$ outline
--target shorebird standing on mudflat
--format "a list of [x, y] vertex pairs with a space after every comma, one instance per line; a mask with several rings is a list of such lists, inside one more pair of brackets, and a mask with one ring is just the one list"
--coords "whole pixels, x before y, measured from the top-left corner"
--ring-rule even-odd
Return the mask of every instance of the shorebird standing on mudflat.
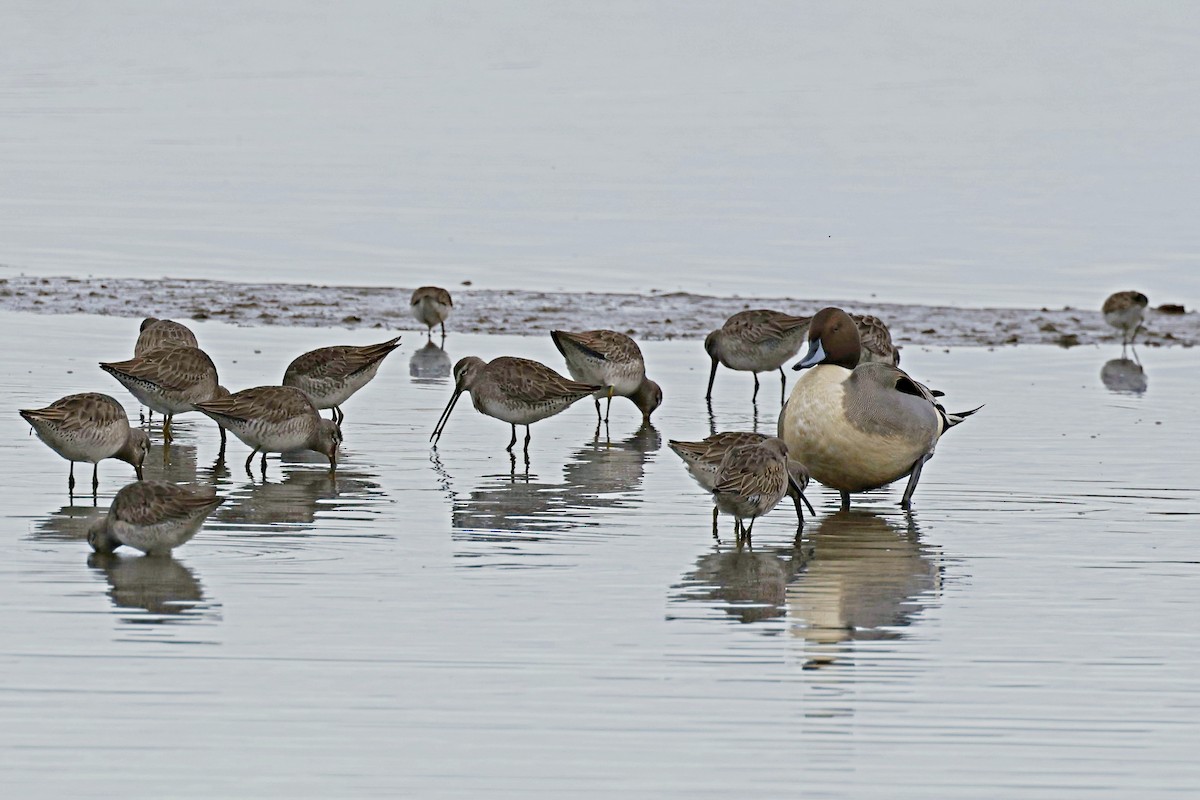
[[318, 410], [332, 409], [332, 419], [340, 427], [345, 415], [340, 408], [343, 402], [373, 379], [385, 357], [399, 347], [400, 336], [384, 342], [361, 346], [332, 346], [320, 348], [301, 355], [291, 362], [285, 372], [282, 385], [295, 387], [305, 392]]
[[427, 336], [431, 339], [433, 326], [440, 324], [442, 339], [445, 340], [445, 321], [449, 316], [453, 308], [453, 303], [449, 292], [443, 288], [431, 286], [417, 288], [413, 293], [411, 299], [411, 311], [414, 318], [427, 326]]
[[246, 461], [246, 472], [251, 473], [251, 463], [256, 453], [262, 452], [261, 471], [265, 478], [267, 453], [283, 453], [301, 450], [311, 450], [325, 455], [329, 460], [331, 473], [336, 469], [338, 447], [342, 439], [340, 431], [335, 422], [322, 418], [308, 396], [299, 388], [284, 386], [263, 386], [244, 390], [221, 398], [195, 404], [196, 408], [230, 431], [252, 450]]
[[149, 437], [143, 430], [131, 428], [124, 407], [113, 398], [101, 393], [82, 393], [63, 397], [45, 408], [20, 410], [19, 414], [31, 425], [43, 442], [71, 464], [68, 481], [69, 493], [73, 494], [75, 483], [73, 468], [75, 461], [93, 462], [92, 495], [98, 492], [98, 462], [107, 458], [116, 458], [132, 465], [139, 480], [142, 476], [142, 466], [150, 447]]
[[505, 450], [511, 452], [517, 440], [516, 425], [526, 426], [524, 450], [527, 459], [531, 424], [559, 413], [577, 401], [600, 390], [601, 385], [582, 383], [566, 378], [539, 362], [523, 358], [501, 357], [485, 362], [477, 357], [469, 356], [460, 360], [454, 367], [455, 389], [430, 438], [435, 447], [461, 394], [465, 391], [470, 393], [474, 407], [481, 413], [508, 423], [512, 426], [512, 437]]
[[600, 422], [600, 397], [607, 397], [607, 405], [602, 421], [607, 423], [613, 395], [628, 397], [642, 413], [644, 424], [649, 424], [651, 414], [662, 404], [662, 390], [658, 384], [646, 377], [645, 363], [640, 348], [631, 337], [615, 331], [602, 329], [582, 332], [551, 331], [551, 337], [565, 360], [571, 377], [579, 382], [602, 385], [602, 389], [594, 395], [597, 417]]
[[150, 556], [164, 556], [193, 537], [209, 514], [225, 500], [211, 487], [180, 485], [164, 481], [139, 481], [125, 486], [116, 495], [106, 516], [93, 523], [88, 532], [88, 542], [96, 552], [109, 553], [122, 544], [140, 550]]
[[1103, 303], [1102, 312], [1106, 322], [1111, 326], [1121, 331], [1123, 345], [1132, 345], [1137, 334], [1142, 328], [1145, 310], [1148, 305], [1148, 299], [1145, 294], [1135, 291], [1120, 291], [1110, 295]]

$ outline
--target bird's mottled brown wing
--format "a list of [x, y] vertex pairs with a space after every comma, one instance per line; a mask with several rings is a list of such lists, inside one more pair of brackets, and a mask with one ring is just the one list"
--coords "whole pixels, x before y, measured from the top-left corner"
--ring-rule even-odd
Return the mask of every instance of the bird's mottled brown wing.
[[123, 407], [113, 397], [100, 393], [81, 393], [67, 396], [57, 400], [48, 407], [41, 409], [22, 410], [21, 414], [26, 417], [53, 423], [62, 431], [90, 429], [109, 425], [120, 420], [127, 420], [127, 415]]
[[141, 481], [128, 485], [118, 492], [109, 511], [110, 516], [121, 521], [138, 525], [151, 525], [162, 522], [189, 518], [207, 509], [214, 508], [224, 502], [224, 498], [217, 497], [213, 487], [188, 486], [178, 485], [164, 481]]
[[895, 364], [899, 362], [898, 352], [894, 345], [889, 331], [885, 323], [877, 317], [870, 315], [864, 315], [850, 314], [851, 318], [855, 323], [858, 330], [862, 347], [872, 353], [880, 362]]
[[724, 332], [750, 343], [758, 343], [780, 338], [799, 329], [807, 329], [812, 317], [798, 317], [767, 309], [741, 311], [730, 317], [723, 326]]
[[256, 419], [271, 423], [279, 423], [298, 416], [318, 413], [305, 393], [293, 387], [277, 386], [262, 386], [240, 391], [226, 397], [195, 404], [203, 412], [240, 420]]
[[429, 297], [438, 302], [445, 305], [451, 306], [453, 305], [451, 297], [448, 291], [443, 288], [434, 286], [426, 286], [418, 288], [414, 291], [411, 299], [411, 304], [415, 304], [427, 297]]
[[183, 324], [170, 320], [161, 320], [149, 318], [143, 322], [140, 334], [135, 345], [134, 354], [138, 356], [163, 347], [178, 346], [198, 347], [198, 342], [193, 332]]
[[318, 379], [339, 379], [346, 378], [380, 361], [399, 346], [400, 336], [385, 342], [362, 346], [335, 346], [319, 348], [297, 357], [288, 367], [285, 372], [284, 383], [288, 382], [290, 378], [303, 375]]
[[521, 358], [501, 357], [488, 363], [487, 368], [489, 376], [500, 392], [518, 402], [533, 404], [567, 398], [580, 398], [599, 390], [601, 386], [574, 381], [563, 376], [539, 362]]
[[169, 390], [182, 391], [209, 380], [217, 382], [216, 368], [210, 357], [199, 348], [182, 346], [156, 349], [127, 361], [102, 363], [101, 368], [121, 373], [130, 377], [150, 382]]
[[643, 360], [642, 352], [636, 342], [627, 335], [612, 330], [600, 329], [591, 331], [575, 332], [557, 331], [559, 336], [591, 351], [604, 359], [621, 363], [639, 362]]
[[730, 450], [721, 465], [714, 488], [715, 493], [735, 495], [745, 497], [778, 491], [780, 486], [786, 484], [788, 478], [785, 463], [777, 454], [760, 445], [755, 444], [738, 447]]

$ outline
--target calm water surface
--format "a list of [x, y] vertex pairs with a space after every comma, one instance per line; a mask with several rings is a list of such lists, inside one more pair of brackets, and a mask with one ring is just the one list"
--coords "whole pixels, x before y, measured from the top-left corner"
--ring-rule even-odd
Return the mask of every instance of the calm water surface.
[[[609, 438], [597, 440], [587, 403], [534, 426], [530, 470], [503, 452], [509, 429], [460, 404], [436, 453], [427, 439], [451, 387], [436, 375], [443, 360], [410, 335], [373, 383], [347, 405], [346, 443], [335, 479], [313, 458], [270, 459], [265, 483], [241, 470], [245, 448], [231, 440], [229, 466], [214, 467], [217, 440], [207, 420], [181, 417], [177, 444], [150, 453], [150, 475], [213, 483], [229, 500], [173, 559], [91, 556], [81, 534], [95, 510], [89, 498], [66, 498], [66, 464], [30, 435], [14, 410], [86, 388], [112, 392], [136, 416], [136, 405], [95, 363], [130, 353], [136, 329], [127, 319], [0, 315], [4, 341], [38, 343], [11, 349], [0, 376], [8, 410], [0, 418], [5, 558], [0, 561], [0, 771], [11, 796], [109, 796], [116, 781], [129, 796], [484, 796], [867, 797], [887, 785], [889, 797], [1187, 797], [1200, 785], [1200, 640], [1193, 617], [1200, 593], [1194, 351], [1179, 349], [1141, 352], [1143, 371], [1113, 363], [1120, 349], [904, 350], [908, 370], [947, 391], [951, 407], [988, 406], [947, 437], [924, 474], [911, 515], [897, 509], [898, 490], [869, 496], [843, 515], [832, 492], [812, 489], [818, 512], [798, 540], [790, 506], [758, 522], [752, 551], [712, 540], [709, 503], [665, 445], [667, 438], [700, 438], [716, 427], [772, 429], [779, 406], [767, 391], [755, 414], [747, 375], [721, 372], [711, 419], [703, 401], [707, 364], [699, 342], [650, 342], [645, 353], [668, 398], [652, 429], [639, 431], [632, 405], [615, 403]], [[380, 340], [383, 332], [229, 328], [207, 322], [197, 330], [231, 388], [268, 382], [300, 351], [323, 344]], [[520, 354], [559, 364], [550, 339], [451, 336], [446, 356]], [[100, 509], [132, 475], [127, 464], [103, 463]]]
[[1158, 302], [1200, 302], [1200, 197], [1193, 177], [1200, 172], [1200, 18], [1191, 4], [1078, 0], [1051, 3], [965, 4], [951, 0], [862, 4], [690, 2], [686, 3], [360, 2], [344, 9], [305, 0], [212, 3], [115, 0], [103, 3], [5, 2], [0, 14], [0, 273], [150, 277], [171, 276], [408, 286], [473, 280], [478, 287], [605, 291], [685, 290], [726, 295], [843, 298], [941, 304], [1096, 307], [1109, 290], [1139, 288]]

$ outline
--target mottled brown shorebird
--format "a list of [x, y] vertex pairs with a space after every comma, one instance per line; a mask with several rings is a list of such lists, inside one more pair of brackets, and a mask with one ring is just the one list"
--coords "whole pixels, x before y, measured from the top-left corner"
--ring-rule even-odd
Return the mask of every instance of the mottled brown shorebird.
[[98, 492], [98, 462], [107, 458], [116, 458], [132, 465], [138, 478], [142, 478], [142, 465], [150, 447], [149, 437], [144, 431], [130, 427], [125, 410], [113, 397], [100, 393], [82, 393], [63, 397], [45, 408], [19, 410], [20, 414], [33, 428], [44, 443], [70, 463], [68, 486], [71, 494], [75, 486], [73, 467], [76, 461], [93, 463], [92, 494]]
[[1102, 307], [1102, 312], [1107, 323], [1122, 332], [1122, 345], [1131, 345], [1141, 329], [1145, 310], [1148, 305], [1148, 299], [1145, 294], [1135, 291], [1121, 291], [1112, 294], [1106, 299]]
[[318, 410], [332, 409], [332, 419], [340, 427], [345, 416], [340, 407], [348, 398], [374, 378], [385, 357], [399, 347], [400, 336], [387, 341], [363, 346], [329, 346], [310, 351], [298, 357], [287, 367], [282, 384], [303, 390]]
[[417, 289], [413, 292], [411, 299], [411, 311], [414, 318], [427, 326], [427, 335], [431, 338], [433, 326], [440, 325], [442, 338], [445, 339], [445, 321], [449, 316], [454, 306], [449, 292], [442, 288], [434, 286], [425, 286]]
[[106, 516], [93, 523], [88, 532], [88, 542], [96, 552], [112, 552], [117, 546], [125, 545], [142, 551], [150, 556], [166, 556], [175, 548], [191, 539], [211, 512], [224, 501], [212, 487], [180, 485], [164, 481], [139, 481], [123, 487], [116, 495]]
[[[170, 443], [173, 439], [171, 424], [175, 415], [196, 410], [196, 403], [228, 396], [229, 391], [219, 384], [215, 366], [210, 357], [200, 348], [186, 346], [159, 348], [125, 361], [100, 363], [100, 367], [119, 381], [145, 406], [164, 414], [163, 432], [165, 442]], [[219, 459], [223, 459], [226, 443], [225, 428], [220, 428], [220, 445]]]
[[584, 383], [568, 379], [541, 363], [523, 358], [501, 357], [485, 362], [477, 357], [469, 356], [460, 360], [454, 367], [455, 389], [430, 438], [435, 447], [462, 392], [469, 392], [474, 406], [479, 412], [508, 423], [512, 426], [512, 437], [506, 449], [511, 452], [517, 440], [516, 425], [526, 426], [524, 446], [527, 456], [530, 437], [529, 425], [561, 412], [575, 402], [602, 389], [601, 385]]
[[[764, 434], [749, 432], [727, 431], [712, 435], [700, 441], [691, 442], [674, 440], [668, 442], [669, 447], [684, 461], [689, 473], [704, 490], [710, 492], [714, 489], [718, 471], [727, 453], [733, 448], [748, 444], [759, 444], [770, 438]], [[810, 514], [816, 515], [804, 492], [810, 480], [807, 468], [793, 459], [788, 459], [787, 469], [790, 478], [787, 493], [794, 501], [799, 523], [804, 524], [804, 506], [808, 507]], [[716, 530], [718, 509], [714, 506], [713, 517], [714, 534]]]
[[301, 450], [311, 450], [325, 455], [329, 460], [331, 472], [336, 469], [338, 447], [342, 436], [335, 422], [322, 418], [308, 396], [298, 388], [285, 386], [263, 386], [243, 390], [222, 398], [196, 404], [196, 408], [229, 430], [252, 450], [246, 461], [246, 471], [250, 472], [254, 455], [261, 452], [261, 470], [265, 477], [267, 453], [283, 453]]
[[771, 310], [761, 309], [742, 311], [730, 317], [721, 328], [711, 332], [705, 339], [704, 346], [711, 360], [711, 369], [705, 399], [710, 400], [718, 364], [740, 371], [752, 371], [754, 378], [754, 400], [759, 390], [758, 372], [778, 370], [781, 376], [781, 402], [786, 391], [786, 377], [782, 367], [785, 362], [796, 355], [803, 342], [809, 323], [809, 317], [798, 317]]
[[787, 492], [792, 480], [787, 469], [788, 447], [780, 438], [769, 437], [760, 442], [741, 444], [729, 448], [717, 470], [712, 491], [717, 508], [735, 517], [735, 530], [739, 540], [750, 541], [754, 521], [772, 510]]
[[551, 337], [565, 360], [571, 377], [579, 382], [602, 385], [602, 389], [594, 395], [597, 416], [600, 421], [600, 397], [607, 397], [607, 404], [602, 420], [607, 424], [613, 395], [628, 397], [642, 413], [644, 424], [648, 424], [652, 413], [662, 404], [662, 389], [657, 383], [647, 377], [642, 353], [636, 342], [627, 335], [615, 331], [602, 329], [581, 332], [551, 331]]
[[177, 346], [199, 347], [198, 342], [193, 332], [183, 324], [171, 320], [148, 317], [142, 321], [138, 338], [135, 344], [134, 355], [139, 357], [150, 351], [164, 347]]

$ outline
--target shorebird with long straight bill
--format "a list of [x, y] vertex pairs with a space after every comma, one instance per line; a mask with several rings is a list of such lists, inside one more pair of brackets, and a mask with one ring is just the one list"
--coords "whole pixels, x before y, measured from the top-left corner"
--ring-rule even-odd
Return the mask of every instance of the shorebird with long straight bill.
[[512, 437], [506, 449], [511, 452], [517, 440], [516, 425], [526, 426], [524, 449], [527, 457], [530, 438], [529, 426], [533, 423], [559, 413], [577, 401], [602, 389], [601, 385], [584, 383], [568, 379], [541, 363], [524, 358], [500, 357], [488, 362], [472, 355], [460, 360], [454, 367], [455, 389], [430, 438], [435, 447], [462, 392], [469, 392], [474, 406], [479, 412], [508, 423], [512, 426]]

